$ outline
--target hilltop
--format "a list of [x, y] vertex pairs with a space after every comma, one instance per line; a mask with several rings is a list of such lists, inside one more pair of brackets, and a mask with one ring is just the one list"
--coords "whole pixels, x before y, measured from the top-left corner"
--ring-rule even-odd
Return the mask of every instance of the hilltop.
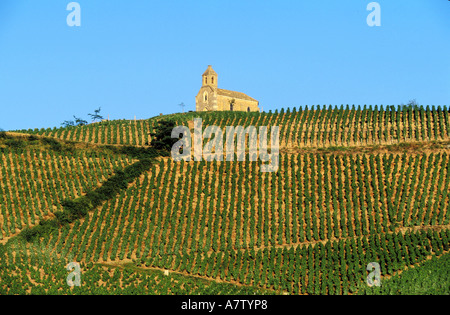
[[[330, 294], [402, 293], [408, 286], [401, 281], [403, 271], [427, 294], [448, 294], [448, 280], [439, 286], [425, 281], [424, 272], [440, 275], [447, 271], [450, 234], [450, 127], [449, 112], [446, 107], [343, 107], [306, 109], [284, 109], [271, 113], [220, 112], [175, 114], [134, 121], [124, 120], [104, 122], [76, 127], [22, 130], [0, 134], [0, 255], [0, 294], [30, 293], [163, 294]], [[155, 131], [161, 119], [192, 128], [193, 118], [203, 118], [203, 126], [280, 126], [280, 167], [276, 173], [261, 173], [259, 162], [174, 162], [166, 152], [158, 152], [151, 147], [150, 133]], [[380, 263], [382, 280], [388, 283], [380, 288], [367, 288], [367, 265], [371, 262]], [[82, 287], [69, 288], [66, 283], [68, 272], [65, 268], [70, 261], [80, 262], [82, 271]]]

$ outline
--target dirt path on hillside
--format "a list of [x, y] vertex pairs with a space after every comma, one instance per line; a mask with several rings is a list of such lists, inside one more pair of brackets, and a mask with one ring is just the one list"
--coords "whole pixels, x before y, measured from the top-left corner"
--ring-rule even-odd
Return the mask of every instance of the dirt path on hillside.
[[[155, 270], [163, 272], [168, 272], [170, 276], [170, 274], [175, 274], [204, 280], [212, 282], [221, 283], [233, 284], [239, 287], [251, 287], [254, 285], [248, 285], [241, 283], [237, 281], [232, 281], [224, 280], [219, 277], [214, 278], [206, 276], [191, 274], [185, 271], [184, 272], [169, 270], [161, 268], [155, 267], [143, 267], [139, 266], [139, 267], [135, 266], [133, 260], [125, 259], [127, 260], [107, 262], [97, 263], [99, 265], [110, 268], [118, 268], [122, 270], [129, 268], [139, 272], [143, 272], [151, 270]], [[257, 288], [265, 291], [276, 292], [275, 290], [264, 288]], [[129, 267], [130, 264], [133, 264], [133, 266]], [[286, 294], [288, 292], [282, 292]]]

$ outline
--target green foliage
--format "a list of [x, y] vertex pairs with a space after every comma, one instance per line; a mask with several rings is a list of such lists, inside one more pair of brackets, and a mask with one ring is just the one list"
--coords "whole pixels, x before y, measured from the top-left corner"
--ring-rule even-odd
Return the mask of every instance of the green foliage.
[[7, 133], [5, 131], [1, 130], [0, 131], [0, 139], [7, 139], [9, 137]]
[[28, 141], [32, 142], [35, 141], [39, 141], [39, 137], [38, 137], [34, 135], [30, 135], [28, 138]]
[[148, 148], [148, 147], [123, 146], [117, 147], [119, 146], [105, 146], [105, 149], [106, 148], [112, 152], [118, 154], [124, 154], [141, 160], [161, 156], [169, 156], [169, 153], [167, 151], [163, 151], [156, 149], [152, 147]]
[[26, 146], [26, 144], [23, 140], [19, 139], [10, 138], [5, 141], [5, 143], [6, 145], [12, 148], [18, 149], [16, 148], [22, 148]]
[[80, 126], [84, 126], [88, 124], [88, 122], [87, 121], [82, 119], [83, 118], [79, 118], [75, 116], [73, 116], [75, 120], [75, 125]]
[[171, 120], [159, 120], [155, 132], [149, 133], [152, 137], [151, 145], [154, 149], [170, 152], [173, 146], [178, 140], [178, 139], [171, 137], [172, 131], [176, 126], [176, 123]]
[[72, 220], [81, 218], [85, 216], [91, 208], [92, 207], [92, 203], [90, 201], [89, 197], [85, 196], [84, 196], [74, 200], [66, 200], [62, 202], [62, 207], [63, 205], [64, 210]]
[[61, 122], [61, 126], [65, 127], [63, 128], [71, 127], [75, 126], [75, 122], [73, 121], [69, 121], [65, 120], [62, 124]]
[[63, 151], [63, 147], [61, 143], [55, 139], [45, 137], [47, 138], [42, 138], [41, 140], [44, 145], [48, 145], [50, 146], [52, 150], [59, 152]]
[[359, 290], [358, 294], [377, 295], [450, 295], [450, 254], [446, 254], [441, 257], [437, 258], [434, 255], [431, 260], [425, 262], [420, 266], [406, 270], [400, 274], [388, 279], [382, 280], [381, 287], [373, 287], [369, 288], [364, 286]]
[[[76, 126], [80, 126], [79, 127], [88, 125], [88, 122], [85, 120], [74, 115], [73, 116], [74, 120], [70, 120], [70, 121], [67, 120], [60, 124], [64, 128], [68, 128]], [[94, 110], [94, 114], [88, 114], [94, 122], [98, 120], [102, 120], [103, 118], [104, 117], [100, 115], [101, 107], [96, 110]]]
[[28, 227], [21, 231], [20, 235], [18, 236], [22, 238], [28, 242], [32, 242], [33, 241], [37, 238], [42, 236], [47, 235], [56, 230], [59, 228], [58, 222], [55, 220], [42, 220], [38, 225], [32, 228]]
[[[144, 121], [121, 121], [68, 128], [33, 130], [28, 133], [45, 135], [42, 149], [51, 153], [42, 156], [2, 146], [6, 163], [1, 169], [3, 181], [0, 186], [5, 205], [0, 203], [1, 216], [11, 221], [0, 227], [7, 237], [18, 229], [41, 222], [33, 228], [25, 228], [19, 238], [12, 237], [6, 246], [0, 246], [0, 294], [40, 293], [45, 294], [263, 294], [268, 293], [283, 294], [448, 294], [448, 276], [448, 262], [422, 272], [420, 267], [403, 272], [397, 280], [395, 274], [413, 265], [418, 266], [432, 256], [449, 255], [449, 197], [450, 165], [447, 151], [430, 154], [353, 154], [352, 147], [369, 144], [374, 148], [392, 144], [392, 151], [406, 150], [413, 141], [448, 140], [448, 112], [438, 107], [419, 108], [342, 106], [333, 108], [315, 106], [271, 113], [196, 113], [170, 115], [158, 124], [159, 117]], [[154, 158], [168, 155], [174, 140], [170, 136], [174, 125], [185, 125], [194, 117], [202, 117], [206, 125], [280, 125], [282, 138], [302, 147], [309, 147], [314, 154], [281, 154], [279, 173], [261, 174], [258, 163], [188, 163]], [[63, 172], [66, 156], [58, 160], [68, 145], [58, 139], [69, 139], [86, 143], [89, 152], [99, 151], [109, 156], [124, 155], [139, 161], [127, 167], [119, 166], [104, 171], [100, 188], [95, 181], [88, 185], [81, 171], [77, 177], [80, 184], [74, 185]], [[63, 261], [50, 259], [45, 250], [58, 256], [90, 263], [83, 265], [83, 284], [81, 288], [68, 289], [64, 282], [67, 275]], [[26, 173], [36, 171], [36, 165], [50, 163], [53, 177], [76, 188], [63, 194], [59, 189], [31, 178]], [[365, 287], [368, 262], [379, 262], [383, 276], [394, 276], [383, 282], [381, 289]], [[91, 264], [103, 260], [121, 261], [134, 258], [136, 263], [113, 271]], [[18, 202], [10, 191], [28, 186], [35, 192], [27, 203]], [[47, 213], [37, 211], [51, 205], [52, 200], [56, 200], [55, 220], [43, 220]], [[137, 268], [142, 265], [174, 271], [169, 277]], [[73, 171], [88, 168], [92, 165], [81, 162], [67, 168]], [[152, 147], [142, 147], [151, 132], [153, 137]], [[18, 163], [12, 162], [19, 154], [27, 156]], [[215, 279], [241, 284], [215, 283]], [[178, 276], [176, 272], [202, 278]]]
[[127, 187], [128, 183], [132, 182], [144, 172], [150, 168], [153, 162], [152, 159], [147, 158], [134, 163], [123, 170], [117, 170], [115, 175], [111, 177], [100, 187], [92, 191], [88, 191], [85, 195], [74, 200], [66, 200], [62, 202], [63, 211], [55, 213], [55, 219], [46, 221], [43, 221], [44, 223], [32, 228], [28, 228], [21, 232], [21, 236], [29, 242], [34, 240], [47, 234], [54, 230], [53, 227], [65, 225], [73, 222], [86, 216], [88, 212], [99, 206], [102, 202], [112, 198]]
[[101, 109], [101, 107], [97, 108], [99, 109], [94, 110], [94, 114], [88, 114], [94, 122], [98, 120], [103, 120], [103, 116], [100, 115]]

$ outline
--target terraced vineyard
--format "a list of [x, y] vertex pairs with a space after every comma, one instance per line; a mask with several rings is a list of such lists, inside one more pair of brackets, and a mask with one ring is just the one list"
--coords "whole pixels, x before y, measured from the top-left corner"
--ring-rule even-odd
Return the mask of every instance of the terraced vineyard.
[[[61, 294], [84, 293], [107, 294], [345, 294], [394, 292], [372, 290], [366, 286], [367, 265], [372, 262], [380, 263], [383, 279], [401, 277], [405, 269], [420, 270], [422, 264], [441, 274], [444, 269], [438, 264], [429, 266], [428, 261], [434, 257], [448, 257], [450, 241], [450, 149], [448, 108], [405, 108], [400, 110], [373, 108], [352, 109], [341, 107], [267, 113], [191, 113], [163, 117], [191, 127], [193, 117], [203, 117], [203, 125], [234, 126], [280, 126], [282, 143], [279, 170], [273, 173], [261, 173], [259, 162], [175, 162], [169, 157], [147, 158], [145, 144], [160, 118], [134, 122], [121, 121], [55, 130], [27, 131], [44, 139], [58, 139], [64, 148], [72, 143], [60, 140], [78, 141], [76, 153], [60, 152], [28, 143], [20, 149], [12, 148], [5, 139], [0, 180], [3, 202], [3, 232], [5, 237], [12, 236], [25, 226], [34, 226], [56, 211], [68, 212], [66, 199], [78, 201], [82, 196], [95, 201], [97, 191], [112, 173], [121, 174], [117, 168], [123, 169], [130, 180], [115, 193], [90, 207], [88, 212], [62, 224], [59, 216], [48, 233], [38, 233], [26, 240], [20, 235], [8, 238], [8, 243], [0, 247], [1, 260], [0, 279], [0, 294], [45, 292]], [[83, 287], [70, 289], [65, 282], [68, 273], [65, 267], [69, 261], [81, 262]], [[141, 151], [123, 150], [120, 154], [103, 144], [114, 144], [118, 151], [123, 144], [145, 147]], [[137, 164], [138, 158], [144, 165], [138, 173], [128, 166]], [[27, 187], [27, 195], [15, 194], [21, 187]], [[79, 142], [90, 143], [85, 150]]]

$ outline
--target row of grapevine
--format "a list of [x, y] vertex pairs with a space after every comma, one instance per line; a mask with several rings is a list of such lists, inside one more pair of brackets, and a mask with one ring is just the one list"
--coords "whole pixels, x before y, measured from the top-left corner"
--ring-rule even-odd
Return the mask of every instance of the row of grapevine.
[[365, 237], [299, 246], [243, 250], [229, 250], [222, 252], [201, 253], [196, 252], [177, 254], [172, 259], [154, 254], [141, 261], [145, 266], [176, 270], [180, 272], [233, 282], [256, 287], [295, 294], [343, 294], [356, 293], [367, 288], [366, 280], [368, 273], [366, 269], [369, 263], [379, 263], [381, 270], [381, 277], [392, 276], [407, 267], [421, 263], [427, 260], [430, 255], [437, 255], [448, 254], [450, 241], [450, 230], [444, 230], [440, 232], [429, 230], [422, 230], [417, 232], [395, 233], [384, 233]]
[[149, 133], [153, 131], [154, 125], [154, 121], [150, 120], [139, 120], [135, 121], [123, 120], [117, 120], [115, 121], [111, 121], [74, 127], [38, 129], [30, 130], [20, 130], [19, 132], [34, 134], [66, 140], [102, 144], [110, 144], [143, 145], [150, 140]]
[[108, 178], [116, 168], [120, 169], [132, 163], [128, 157], [107, 155], [96, 153], [68, 154], [36, 149], [3, 149], [0, 153], [0, 239], [11, 236], [26, 226], [33, 226], [51, 213], [61, 210], [61, 201], [68, 199], [73, 199], [92, 189]]
[[448, 225], [450, 220], [450, 196], [447, 190], [449, 161], [446, 153], [424, 155], [396, 155], [392, 154], [374, 155], [281, 155], [279, 173], [260, 173], [258, 163], [195, 162], [187, 163], [176, 163], [169, 159], [162, 159], [134, 185], [93, 213], [70, 229], [64, 229], [50, 240], [64, 256], [71, 254], [79, 260], [107, 261], [140, 258], [150, 255], [163, 256], [172, 253], [221, 251], [291, 245], [350, 238], [395, 232], [400, 228], [420, 226]]
[[[382, 277], [391, 276], [408, 267], [426, 261], [430, 255], [437, 256], [449, 253], [450, 229], [438, 231], [428, 230], [411, 231], [364, 236], [350, 239], [321, 242], [296, 246], [266, 247], [262, 249], [229, 250], [206, 252], [183, 251], [178, 253], [160, 253], [153, 251], [145, 258], [140, 259], [137, 266], [168, 269], [180, 273], [201, 277], [211, 281], [216, 279], [245, 286], [294, 294], [342, 294], [355, 293], [362, 289], [366, 289], [367, 265], [373, 262], [380, 264]], [[49, 286], [53, 287], [64, 288], [61, 262], [57, 266], [54, 261], [49, 266], [60, 271], [49, 273], [57, 278], [57, 282], [45, 276], [38, 270], [31, 270], [31, 276], [35, 282], [45, 284], [56, 283]], [[56, 259], [56, 252], [46, 242], [33, 245], [38, 248], [41, 261]], [[14, 264], [16, 269], [30, 268], [27, 264], [21, 264], [16, 249], [14, 260], [11, 252], [8, 256], [9, 264]], [[98, 272], [84, 277], [90, 286], [90, 290], [96, 289], [95, 280], [100, 277]], [[111, 289], [121, 288], [123, 280], [116, 276]], [[19, 276], [15, 275], [14, 283], [20, 283], [20, 271]], [[15, 274], [10, 272], [4, 279], [9, 280]], [[73, 261], [69, 258], [57, 258], [63, 261]], [[46, 265], [40, 261], [39, 266]], [[172, 282], [169, 288], [173, 290]]]
[[384, 281], [380, 287], [369, 287], [359, 291], [358, 294], [408, 295], [449, 295], [450, 285], [449, 286], [450, 276], [450, 255], [448, 254], [438, 258], [435, 256], [430, 260], [423, 263], [420, 267], [407, 270]]
[[225, 283], [220, 283], [174, 274], [165, 277], [161, 271], [131, 270], [127, 269], [111, 268], [91, 263], [80, 263], [80, 287], [70, 287], [66, 281], [70, 272], [65, 268], [71, 260], [58, 257], [55, 253], [38, 243], [26, 244], [18, 242], [14, 242], [5, 246], [0, 245], [0, 255], [2, 259], [0, 263], [0, 295], [12, 294], [63, 295], [71, 294], [96, 295], [157, 295], [176, 294], [187, 295], [210, 294], [242, 295], [249, 294], [266, 294], [271, 292], [252, 287], [241, 286]]
[[[390, 144], [402, 142], [438, 140], [448, 140], [450, 135], [449, 109], [445, 106], [408, 107], [380, 106], [348, 106], [332, 107], [320, 106], [309, 108], [290, 109], [266, 113], [221, 112], [207, 113], [194, 113], [166, 117], [176, 121], [178, 125], [186, 125], [194, 118], [202, 118], [204, 127], [214, 125], [224, 128], [228, 126], [280, 126], [280, 138], [282, 146], [299, 147], [322, 147], [348, 145]], [[67, 140], [104, 144], [145, 145], [149, 140], [149, 134], [155, 127], [156, 119], [134, 121], [120, 120], [77, 127], [28, 130], [21, 130], [20, 132], [45, 135]]]

